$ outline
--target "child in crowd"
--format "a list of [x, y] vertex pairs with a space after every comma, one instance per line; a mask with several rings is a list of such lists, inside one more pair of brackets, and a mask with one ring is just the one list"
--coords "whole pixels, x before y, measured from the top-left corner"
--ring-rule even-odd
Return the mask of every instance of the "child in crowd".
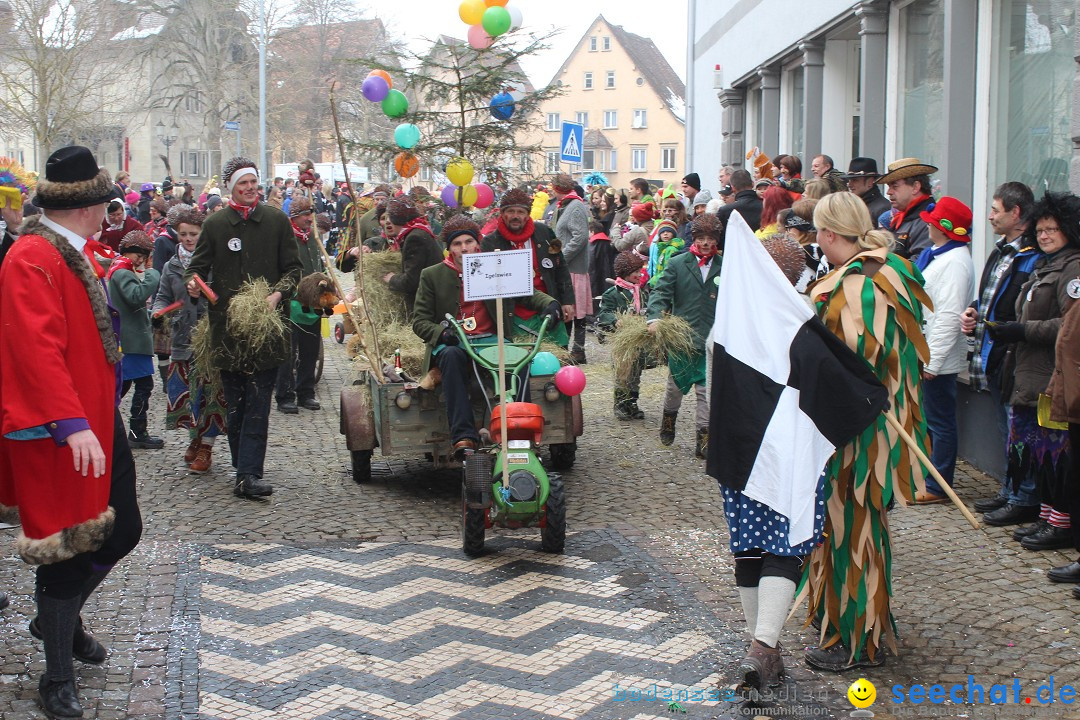
[[[607, 289], [602, 296], [596, 324], [604, 331], [613, 332], [619, 324], [619, 315], [627, 313], [643, 315], [646, 311], [649, 288], [641, 285], [642, 269], [645, 260], [635, 252], [625, 250], [616, 257], [614, 263], [615, 285]], [[642, 356], [633, 366], [626, 380], [617, 378], [614, 393], [614, 412], [616, 419], [624, 421], [644, 418], [644, 414], [638, 406], [641, 373], [646, 359]]]

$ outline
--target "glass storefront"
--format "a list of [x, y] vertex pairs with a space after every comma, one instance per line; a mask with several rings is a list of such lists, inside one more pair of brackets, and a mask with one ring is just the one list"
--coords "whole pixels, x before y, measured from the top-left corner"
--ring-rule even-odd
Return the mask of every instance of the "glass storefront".
[[899, 104], [898, 157], [916, 157], [931, 164], [938, 164], [943, 158], [943, 134], [940, 122], [943, 116], [944, 82], [944, 0], [917, 0], [900, 10], [900, 27], [902, 54], [902, 74], [899, 80], [900, 99]]

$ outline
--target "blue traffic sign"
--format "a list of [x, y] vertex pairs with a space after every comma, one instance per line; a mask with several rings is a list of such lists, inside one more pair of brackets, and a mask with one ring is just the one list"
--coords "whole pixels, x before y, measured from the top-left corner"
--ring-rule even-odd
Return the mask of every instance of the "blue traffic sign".
[[240, 128], [240, 121], [225, 121], [224, 125], [226, 130], [233, 131], [238, 131]]
[[566, 162], [580, 164], [582, 160], [583, 134], [583, 125], [580, 123], [568, 122], [561, 122], [561, 149], [560, 153], [561, 161]]

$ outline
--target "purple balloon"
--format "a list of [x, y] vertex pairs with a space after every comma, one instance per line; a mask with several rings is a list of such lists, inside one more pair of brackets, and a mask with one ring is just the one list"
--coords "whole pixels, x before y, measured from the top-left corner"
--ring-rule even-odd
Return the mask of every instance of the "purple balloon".
[[458, 205], [456, 195], [458, 187], [451, 184], [444, 187], [441, 192], [440, 196], [444, 204], [451, 208], [456, 208]]
[[388, 95], [390, 88], [384, 77], [373, 75], [366, 78], [362, 84], [362, 93], [367, 100], [374, 102], [380, 102]]

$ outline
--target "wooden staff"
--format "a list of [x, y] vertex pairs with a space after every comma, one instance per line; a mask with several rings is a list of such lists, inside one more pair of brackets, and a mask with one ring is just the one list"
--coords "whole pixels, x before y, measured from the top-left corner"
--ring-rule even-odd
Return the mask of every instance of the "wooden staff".
[[[330, 87], [329, 101], [337, 142], [348, 189], [354, 205], [353, 220], [353, 231], [357, 241], [358, 252], [356, 277], [357, 279], [356, 288], [364, 308], [364, 314], [370, 329], [371, 349], [370, 354], [363, 338], [362, 328], [351, 308], [347, 309], [354, 323], [360, 344], [380, 383], [386, 383], [381, 367], [381, 356], [377, 329], [371, 321], [363, 280], [363, 239], [360, 235], [360, 226], [355, 194], [347, 166], [347, 160], [337, 112], [334, 90], [337, 83], [333, 82]], [[333, 272], [333, 265], [320, 240], [319, 245], [327, 265], [328, 273], [333, 280], [343, 301], [344, 295]], [[370, 358], [373, 353], [376, 359]], [[315, 236], [318, 240], [317, 228]]]
[[906, 445], [910, 448], [951, 500], [961, 512], [974, 529], [981, 529], [980, 525], [935, 467], [916, 442], [906, 431], [900, 423], [887, 409], [883, 414], [887, 422], [899, 435]]

